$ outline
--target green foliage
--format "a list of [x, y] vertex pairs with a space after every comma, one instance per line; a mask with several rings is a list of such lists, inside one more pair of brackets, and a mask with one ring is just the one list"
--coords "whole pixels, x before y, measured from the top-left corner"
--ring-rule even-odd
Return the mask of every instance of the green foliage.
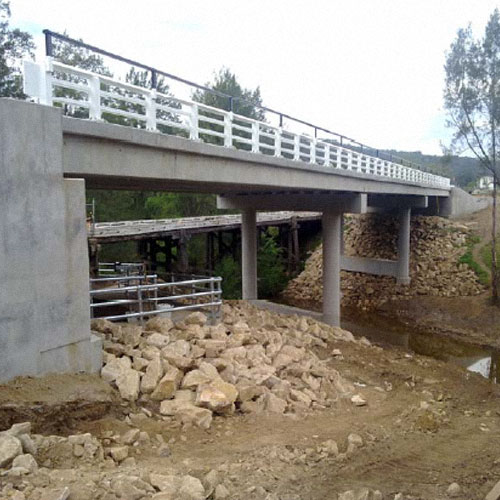
[[[497, 7], [493, 12], [488, 21], [482, 38], [475, 40], [470, 26], [459, 30], [446, 57], [445, 74], [444, 104], [449, 118], [449, 124], [454, 130], [452, 148], [460, 151], [469, 150], [476, 156], [480, 163], [493, 177], [494, 185], [498, 187], [500, 178], [498, 142], [500, 138], [500, 12]], [[491, 258], [491, 287], [493, 302], [500, 304], [500, 296], [499, 291], [500, 277], [496, 255]], [[494, 200], [492, 207], [492, 251], [496, 251], [496, 217]], [[493, 189], [493, 196], [496, 201], [496, 189]]]
[[448, 126], [454, 129], [452, 149], [460, 153], [468, 149], [475, 155], [483, 167], [497, 177], [499, 173], [497, 164], [498, 158], [497, 146], [499, 137], [500, 121], [500, 12], [495, 8], [487, 24], [483, 38], [475, 40], [470, 26], [459, 30], [446, 56], [445, 73], [444, 105], [449, 117]]
[[87, 203], [94, 199], [96, 207], [95, 218], [96, 222], [105, 222], [126, 220], [143, 219], [147, 218], [147, 213], [145, 207], [146, 201], [152, 193], [148, 192], [132, 191], [89, 190], [87, 192]]
[[282, 250], [278, 245], [271, 232], [269, 230], [261, 235], [257, 260], [258, 262], [258, 272], [259, 276], [258, 285], [258, 295], [262, 298], [271, 298], [276, 296], [285, 288], [287, 281], [287, 277], [285, 265], [282, 255]]
[[206, 215], [213, 215], [217, 213], [216, 202], [215, 195], [207, 194], [173, 193], [155, 193], [147, 198], [145, 205], [146, 218], [161, 218], [192, 217]]
[[[235, 114], [262, 121], [266, 118], [263, 110], [258, 107], [263, 105], [259, 87], [253, 90], [244, 88], [239, 84], [235, 75], [227, 68], [222, 68], [219, 72], [214, 75], [214, 81], [205, 85], [219, 92], [233, 97], [232, 102], [232, 109]], [[194, 93], [192, 97], [194, 101], [199, 102], [211, 107], [226, 110], [231, 110], [231, 99], [211, 92], [198, 90]], [[216, 132], [223, 133], [224, 129], [222, 125], [206, 122], [203, 121], [203, 117], [220, 120], [222, 117], [215, 112], [199, 109], [199, 116], [202, 127]], [[224, 145], [224, 138], [204, 133], [200, 131], [200, 136], [204, 141], [213, 144]], [[251, 138], [251, 129], [245, 130], [233, 129], [233, 135], [247, 139]], [[233, 141], [233, 145], [239, 149], [248, 150], [252, 148], [249, 144]], [[242, 122], [234, 121], [235, 124], [248, 128], [248, 122]]]
[[[490, 243], [486, 245], [481, 249], [481, 259], [488, 268], [491, 269], [492, 259], [492, 254], [491, 252], [492, 248], [492, 244]], [[497, 242], [497, 255], [500, 255], [500, 242]]]
[[[102, 57], [84, 48], [76, 46], [74, 44], [58, 39], [53, 39], [53, 57], [62, 63], [70, 66], [74, 66], [95, 73], [108, 76], [112, 76], [111, 71], [105, 65]], [[64, 35], [69, 37], [68, 33], [64, 31]]]
[[214, 274], [217, 276], [221, 276], [223, 280], [222, 283], [223, 298], [227, 300], [234, 300], [241, 299], [241, 268], [239, 263], [229, 256], [226, 256], [215, 265]]
[[[258, 274], [258, 294], [260, 298], [272, 298], [277, 296], [285, 287], [288, 279], [281, 249], [278, 245], [272, 230], [268, 230], [267, 232], [262, 234], [260, 238], [257, 260]], [[223, 297], [226, 299], [241, 299], [241, 267], [239, 262], [230, 257], [226, 256], [215, 266], [214, 274], [220, 276], [224, 279], [222, 283]]]
[[466, 189], [469, 184], [474, 189], [476, 181], [486, 172], [480, 166], [479, 161], [475, 158], [446, 154], [442, 156], [436, 155], [426, 155], [418, 151], [414, 152], [388, 150], [385, 152], [390, 153], [425, 167], [431, 172], [435, 174], [451, 178], [453, 184]]
[[20, 65], [20, 60], [24, 57], [28, 56], [33, 57], [33, 51], [35, 47], [32, 37], [29, 33], [16, 29], [9, 28], [9, 21], [11, 13], [9, 1], [4, 0], [0, 0], [0, 97], [11, 97], [21, 99], [26, 97], [23, 91], [21, 70]]
[[460, 258], [458, 262], [461, 264], [465, 264], [474, 271], [479, 280], [482, 284], [487, 286], [489, 283], [489, 275], [478, 262], [475, 261], [473, 255], [473, 250], [474, 246], [480, 242], [480, 238], [476, 236], [469, 236], [467, 239], [467, 250]]
[[[255, 106], [262, 106], [262, 100], [259, 86], [254, 90], [243, 88], [237, 80], [236, 75], [227, 68], [223, 67], [214, 76], [214, 81], [206, 83], [205, 86], [233, 97], [233, 109], [234, 113], [261, 121], [265, 119], [264, 111]], [[230, 110], [230, 103], [228, 98], [205, 91], [198, 90], [193, 95], [193, 100], [215, 108]], [[244, 100], [249, 102], [242, 102]]]

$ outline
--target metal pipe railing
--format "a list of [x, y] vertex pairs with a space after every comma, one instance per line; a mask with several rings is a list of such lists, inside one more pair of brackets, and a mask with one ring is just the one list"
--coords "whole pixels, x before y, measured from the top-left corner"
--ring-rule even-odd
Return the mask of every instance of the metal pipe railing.
[[[110, 314], [99, 317], [110, 320], [133, 318], [138, 318], [142, 321], [144, 317], [167, 312], [191, 309], [208, 309], [209, 315], [212, 321], [216, 321], [220, 313], [220, 307], [222, 303], [222, 291], [221, 286], [222, 278], [218, 277], [187, 279], [162, 283], [157, 282], [157, 275], [137, 275], [94, 278], [90, 279], [90, 310], [93, 318], [97, 309], [115, 306], [128, 306], [128, 312], [120, 314]], [[107, 283], [119, 285], [98, 289], [92, 289], [93, 285]], [[115, 297], [99, 302], [93, 300], [106, 295]], [[166, 290], [172, 290], [172, 294], [164, 295], [160, 294]], [[179, 300], [191, 301], [191, 303], [176, 304]], [[141, 283], [146, 280], [153, 280], [153, 284]], [[125, 294], [125, 298], [116, 298], [117, 294]], [[203, 298], [208, 298], [208, 302], [203, 302]], [[178, 291], [187, 288], [186, 292]], [[128, 284], [138, 282], [140, 284]]]
[[408, 160], [366, 145], [354, 139], [329, 129], [295, 117], [285, 113], [237, 96], [230, 95], [156, 68], [122, 56], [53, 31], [44, 29], [46, 54], [49, 57], [54, 57], [54, 39], [76, 46], [147, 71], [151, 73], [151, 88], [156, 89], [159, 75], [220, 97], [227, 100], [228, 104], [227, 111], [234, 112], [234, 102], [238, 101], [276, 116], [279, 121], [279, 127], [283, 128], [285, 119], [312, 129], [315, 140], [319, 131], [334, 137], [337, 144], [346, 148], [353, 149], [365, 154], [364, 151], [371, 151], [373, 156], [416, 169], [424, 170], [424, 167]]
[[[397, 164], [328, 142], [283, 130], [262, 122], [192, 101], [183, 100], [117, 81], [54, 61], [48, 61], [47, 67], [25, 62], [27, 87], [43, 104], [87, 108], [89, 120], [106, 120], [111, 115], [123, 116], [132, 121], [124, 124], [137, 126], [142, 123], [142, 128], [177, 135], [179, 130], [185, 131], [193, 139], [241, 149], [241, 144], [246, 142], [246, 150], [267, 155], [279, 156], [297, 161], [373, 176], [387, 177], [408, 182], [415, 182], [441, 188], [449, 188], [449, 179]], [[158, 105], [158, 100], [170, 101], [169, 113], [174, 117], [169, 122], [169, 130], [160, 129], [166, 121], [158, 117], [158, 109], [167, 109]], [[249, 137], [243, 140], [234, 127], [242, 123], [247, 123]], [[68, 97], [67, 89], [79, 92], [80, 100]], [[138, 99], [130, 94], [135, 90], [145, 98], [137, 104]], [[106, 101], [111, 93], [113, 89], [114, 108]], [[62, 89], [66, 92], [55, 92], [54, 89]], [[102, 90], [111, 85], [109, 92]], [[125, 111], [118, 106], [124, 107], [130, 111]]]

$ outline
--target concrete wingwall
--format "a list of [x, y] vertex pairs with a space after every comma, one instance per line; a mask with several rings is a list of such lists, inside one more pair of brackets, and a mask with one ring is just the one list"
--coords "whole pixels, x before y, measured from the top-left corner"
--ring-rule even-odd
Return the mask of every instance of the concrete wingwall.
[[0, 380], [4, 381], [19, 375], [36, 375], [56, 371], [60, 372], [97, 371], [101, 364], [100, 341], [91, 335], [88, 295], [88, 262], [85, 217], [85, 187], [83, 179], [63, 179], [62, 154], [63, 141], [61, 112], [57, 109], [9, 99], [0, 99]]
[[450, 197], [444, 199], [439, 214], [446, 217], [458, 217], [470, 214], [486, 208], [491, 205], [491, 200], [485, 197], [474, 196], [457, 187], [452, 187]]

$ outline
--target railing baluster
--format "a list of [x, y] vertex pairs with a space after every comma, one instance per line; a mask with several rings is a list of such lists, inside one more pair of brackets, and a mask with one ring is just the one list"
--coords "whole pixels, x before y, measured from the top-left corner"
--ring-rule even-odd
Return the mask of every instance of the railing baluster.
[[252, 122], [252, 152], [257, 153], [261, 152], [260, 151], [260, 130], [259, 123], [257, 122]]
[[89, 89], [89, 99], [90, 103], [89, 114], [89, 118], [95, 120], [100, 120], [101, 118], [100, 88], [100, 80], [98, 76], [94, 76], [88, 79]]
[[195, 140], [199, 140], [199, 118], [198, 107], [196, 103], [192, 103], [190, 110], [190, 127], [189, 131], [190, 135], [190, 139]]
[[274, 131], [275, 150], [274, 155], [276, 157], [280, 157], [282, 156], [281, 147], [281, 128], [276, 128]]
[[311, 140], [310, 138], [310, 163], [314, 164], [315, 162], [316, 164], [316, 139], [312, 138]]
[[229, 148], [233, 147], [232, 138], [232, 129], [233, 113], [231, 112], [227, 112], [225, 113], [224, 114], [224, 146]]
[[156, 131], [156, 90], [152, 89], [146, 96], [145, 101], [146, 99], [146, 126], [148, 130], [152, 131]]
[[327, 143], [325, 143], [324, 146], [324, 166], [330, 166], [330, 145]]
[[300, 135], [294, 135], [294, 160], [299, 161], [300, 159], [300, 143], [301, 145], [300, 139]]

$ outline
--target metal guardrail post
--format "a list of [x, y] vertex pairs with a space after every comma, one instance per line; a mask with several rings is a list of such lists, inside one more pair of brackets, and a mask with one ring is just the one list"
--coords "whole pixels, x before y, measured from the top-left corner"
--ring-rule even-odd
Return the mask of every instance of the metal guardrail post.
[[141, 326], [144, 322], [144, 320], [142, 314], [144, 312], [143, 308], [143, 304], [142, 289], [140, 288], [139, 287], [137, 291], [138, 301], [138, 307], [139, 311], [137, 312], [141, 313], [141, 315], [139, 320], [141, 324]]
[[[216, 306], [212, 305], [210, 308], [210, 323], [215, 326], [216, 320]], [[215, 302], [214, 285], [214, 281], [215, 280], [211, 279], [209, 284], [211, 293], [210, 298], [210, 302], [213, 303]]]

